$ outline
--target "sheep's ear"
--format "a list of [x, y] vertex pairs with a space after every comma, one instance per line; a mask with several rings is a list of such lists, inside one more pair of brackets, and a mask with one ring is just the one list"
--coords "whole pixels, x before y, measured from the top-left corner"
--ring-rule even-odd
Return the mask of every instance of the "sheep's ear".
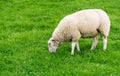
[[58, 44], [60, 44], [60, 42], [58, 41], [55, 42]]
[[59, 44], [59, 41], [58, 41], [53, 38], [50, 40], [55, 43]]
[[57, 44], [59, 44], [59, 41], [52, 39], [53, 42]]

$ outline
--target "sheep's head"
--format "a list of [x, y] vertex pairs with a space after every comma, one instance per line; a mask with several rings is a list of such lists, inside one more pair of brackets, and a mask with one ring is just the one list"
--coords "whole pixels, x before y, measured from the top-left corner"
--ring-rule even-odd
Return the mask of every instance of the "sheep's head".
[[49, 52], [53, 53], [51, 52], [56, 52], [56, 50], [58, 46], [59, 42], [57, 41], [52, 37], [51, 37], [48, 42], [48, 43]]

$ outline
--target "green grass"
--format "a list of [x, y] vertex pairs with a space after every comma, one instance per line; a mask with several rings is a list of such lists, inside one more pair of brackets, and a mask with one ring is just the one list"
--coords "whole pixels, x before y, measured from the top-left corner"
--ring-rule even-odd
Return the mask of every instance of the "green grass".
[[[0, 0], [0, 76], [120, 76], [120, 18], [120, 0]], [[102, 51], [102, 40], [99, 36], [99, 42], [95, 51], [90, 52], [90, 47], [92, 43], [92, 39], [80, 39], [80, 41], [79, 41], [82, 52], [80, 53], [75, 50], [75, 55], [73, 56], [70, 55], [71, 43], [64, 43], [58, 47], [57, 52], [53, 54], [49, 53], [48, 51], [47, 42], [58, 23], [63, 17], [69, 14], [82, 9], [87, 9], [90, 8], [98, 8], [102, 9], [106, 11], [110, 17], [111, 21], [111, 30], [108, 39], [108, 47], [106, 51]]]

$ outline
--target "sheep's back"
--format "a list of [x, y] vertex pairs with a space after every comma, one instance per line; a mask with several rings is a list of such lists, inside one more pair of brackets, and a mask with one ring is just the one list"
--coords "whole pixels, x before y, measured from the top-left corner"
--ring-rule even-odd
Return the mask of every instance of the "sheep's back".
[[84, 11], [80, 11], [70, 15], [69, 15], [68, 19], [69, 17], [69, 23], [70, 27], [74, 28], [75, 30], [75, 27], [77, 31], [78, 29], [81, 34], [81, 37], [92, 37], [97, 35], [98, 33], [97, 29], [98, 29], [100, 24], [100, 20], [99, 16], [95, 11], [91, 10], [82, 10]]

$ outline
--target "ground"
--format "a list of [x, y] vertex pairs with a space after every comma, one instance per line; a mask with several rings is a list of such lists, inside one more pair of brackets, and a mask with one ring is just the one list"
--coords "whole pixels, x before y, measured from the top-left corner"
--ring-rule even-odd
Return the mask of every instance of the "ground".
[[[0, 76], [5, 76], [9, 75], [10, 76], [120, 76], [120, 22], [120, 5], [120, 0], [0, 0]], [[81, 52], [77, 52], [77, 50], [75, 50], [75, 55], [73, 56], [70, 55], [71, 45], [70, 41], [69, 43], [65, 42], [61, 45], [58, 48], [56, 53], [51, 54], [48, 50], [48, 46], [47, 42], [50, 37], [51, 37], [52, 33], [59, 22], [63, 17], [76, 11], [78, 11], [84, 9], [88, 9], [91, 8], [97, 8], [102, 9], [107, 12], [110, 18], [111, 22], [111, 28], [110, 33], [108, 39], [108, 47], [106, 51], [102, 51], [102, 40], [100, 36], [99, 37], [99, 42], [96, 49], [94, 51], [90, 51], [90, 47], [92, 43], [92, 39], [80, 39], [79, 42], [81, 50]]]

